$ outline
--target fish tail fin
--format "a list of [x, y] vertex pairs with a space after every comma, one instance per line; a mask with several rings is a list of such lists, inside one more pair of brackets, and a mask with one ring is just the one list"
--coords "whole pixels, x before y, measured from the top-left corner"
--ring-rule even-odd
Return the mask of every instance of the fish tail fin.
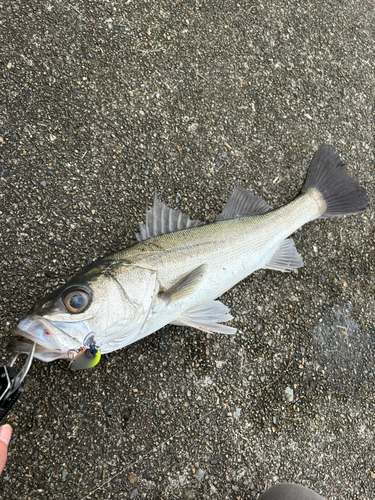
[[303, 186], [300, 192], [305, 193], [312, 188], [316, 189], [324, 199], [325, 205], [324, 210], [320, 217], [325, 218], [359, 213], [365, 211], [368, 205], [368, 200], [366, 192], [364, 188], [360, 186], [354, 178], [350, 177], [345, 167], [340, 158], [332, 146], [322, 144], [315, 154], [311, 163]]

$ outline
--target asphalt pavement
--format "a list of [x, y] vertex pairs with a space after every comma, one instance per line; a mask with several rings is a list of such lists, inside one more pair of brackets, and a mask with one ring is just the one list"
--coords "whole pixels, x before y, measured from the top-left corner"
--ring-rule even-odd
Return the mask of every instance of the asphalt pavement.
[[96, 369], [73, 373], [65, 360], [47, 364], [35, 360], [25, 383], [25, 392], [6, 419], [14, 428], [7, 465], [0, 480], [0, 497], [7, 500], [168, 499], [255, 499], [272, 484], [285, 481], [308, 486], [328, 499], [369, 500], [375, 498], [375, 298], [374, 185], [375, 7], [373, 1], [205, 1], [5, 0], [0, 3], [0, 363], [7, 363], [10, 330], [41, 295], [57, 287], [87, 263], [135, 242], [134, 234], [157, 190], [159, 199], [203, 221], [214, 220], [235, 187], [241, 185], [277, 208], [297, 196], [312, 156], [321, 143], [333, 144], [351, 172], [367, 190], [371, 206], [364, 214], [311, 222], [293, 236], [306, 266], [290, 274], [264, 270], [255, 273], [221, 297], [235, 318], [230, 324], [239, 330], [235, 336], [208, 335], [186, 327], [168, 326], [142, 341], [103, 357]]

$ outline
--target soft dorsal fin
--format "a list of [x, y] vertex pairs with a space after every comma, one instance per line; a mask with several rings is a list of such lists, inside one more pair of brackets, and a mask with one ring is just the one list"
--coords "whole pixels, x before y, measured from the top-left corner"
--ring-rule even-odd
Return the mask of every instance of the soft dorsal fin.
[[140, 234], [136, 234], [138, 241], [143, 241], [158, 236], [169, 233], [200, 225], [203, 224], [198, 220], [191, 220], [188, 215], [185, 214], [180, 211], [168, 208], [165, 204], [158, 201], [157, 193], [155, 193], [153, 206], [151, 210], [147, 210], [146, 215], [146, 223], [144, 224], [140, 223]]
[[217, 220], [233, 219], [241, 216], [261, 214], [267, 213], [269, 211], [273, 208], [265, 202], [262, 198], [258, 197], [245, 189], [241, 187], [237, 187], [232, 194], [224, 207], [222, 212], [218, 215]]
[[162, 293], [161, 296], [168, 304], [172, 303], [187, 296], [189, 296], [200, 282], [203, 276], [205, 269], [206, 265], [202, 264], [186, 275], [177, 282], [171, 287], [167, 290]]
[[288, 238], [282, 242], [272, 257], [270, 261], [264, 268], [269, 269], [276, 270], [284, 272], [289, 272], [293, 270], [298, 268], [303, 267], [303, 262], [295, 247], [294, 242], [292, 238]]
[[229, 313], [228, 307], [216, 300], [200, 304], [182, 313], [177, 320], [176, 320], [170, 324], [178, 325], [189, 326], [205, 332], [213, 332], [225, 334], [236, 334], [236, 329], [220, 323], [234, 319]]

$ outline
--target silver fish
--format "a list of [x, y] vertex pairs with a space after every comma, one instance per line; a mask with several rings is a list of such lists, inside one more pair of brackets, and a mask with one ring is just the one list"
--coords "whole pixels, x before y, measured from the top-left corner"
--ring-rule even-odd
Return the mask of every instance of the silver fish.
[[15, 352], [29, 352], [30, 342], [36, 342], [35, 357], [44, 361], [64, 358], [72, 361], [72, 370], [93, 367], [103, 354], [122, 348], [154, 332], [168, 324], [185, 325], [207, 332], [234, 334], [236, 329], [222, 323], [232, 319], [227, 307], [215, 299], [256, 270], [263, 268], [287, 272], [303, 266], [303, 262], [289, 236], [304, 224], [317, 218], [339, 216], [363, 212], [369, 204], [365, 190], [348, 174], [339, 157], [331, 146], [323, 145], [315, 154], [300, 193], [292, 202], [274, 211], [265, 201], [242, 188], [236, 188], [216, 221], [206, 224], [191, 220], [187, 215], [169, 208], [155, 197], [153, 208], [147, 211], [146, 223], [141, 225], [137, 243], [129, 248], [99, 260], [82, 270], [65, 285], [36, 303], [30, 314], [20, 322], [13, 331], [14, 337], [10, 344]]

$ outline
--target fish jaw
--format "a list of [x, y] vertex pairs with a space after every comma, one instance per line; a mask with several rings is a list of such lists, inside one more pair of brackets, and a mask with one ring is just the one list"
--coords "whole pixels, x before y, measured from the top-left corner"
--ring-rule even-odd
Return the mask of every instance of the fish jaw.
[[[77, 353], [76, 351], [70, 351], [64, 352], [56, 350], [48, 349], [43, 346], [39, 344], [35, 344], [34, 358], [44, 362], [49, 362], [61, 359], [73, 360]], [[7, 349], [13, 353], [19, 353], [28, 354], [30, 351], [30, 346], [34, 343], [26, 337], [20, 335], [14, 328], [13, 333], [14, 337], [12, 337], [7, 346]]]
[[12, 331], [14, 338], [10, 343], [10, 348], [16, 352], [24, 352], [30, 342], [36, 342], [36, 348], [34, 357], [43, 361], [51, 361], [57, 359], [68, 359], [72, 360], [81, 352], [84, 338], [87, 334], [89, 330], [89, 326], [87, 322], [65, 323], [52, 322], [38, 315], [29, 315], [21, 321]]

